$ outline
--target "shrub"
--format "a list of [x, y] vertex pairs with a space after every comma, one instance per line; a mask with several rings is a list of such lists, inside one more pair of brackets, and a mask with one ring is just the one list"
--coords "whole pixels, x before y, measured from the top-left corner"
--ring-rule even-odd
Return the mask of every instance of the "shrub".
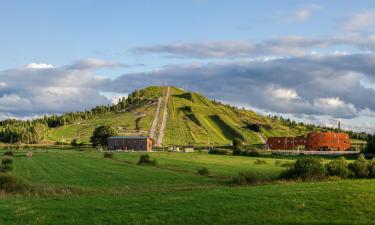
[[12, 166], [9, 164], [3, 164], [1, 165], [0, 166], [0, 172], [7, 173], [5, 172], [10, 172], [12, 170]]
[[351, 172], [348, 167], [348, 164], [344, 157], [338, 157], [340, 158], [331, 161], [326, 165], [327, 173], [330, 176], [338, 176], [344, 178], [349, 177]]
[[242, 140], [238, 138], [234, 138], [233, 141], [233, 155], [240, 155], [243, 149], [244, 145], [243, 146], [243, 142]]
[[369, 173], [368, 176], [372, 178], [375, 178], [375, 158], [371, 159], [373, 160], [368, 161], [368, 169]]
[[156, 159], [152, 160], [151, 159], [149, 155], [147, 154], [143, 155], [141, 155], [139, 160], [137, 164], [140, 165], [146, 165], [157, 166], [157, 161]]
[[228, 151], [224, 149], [213, 149], [208, 152], [210, 154], [223, 155], [227, 155], [228, 153]]
[[108, 158], [112, 159], [114, 154], [113, 152], [104, 152], [104, 158]]
[[17, 193], [25, 191], [28, 187], [29, 189], [29, 185], [19, 180], [14, 177], [7, 175], [0, 175], [0, 190], [10, 193]]
[[3, 158], [1, 162], [2, 165], [8, 165], [9, 163], [9, 165], [13, 163], [13, 159], [9, 158]]
[[309, 180], [320, 180], [325, 178], [326, 176], [326, 170], [320, 159], [314, 158], [307, 158], [303, 159], [298, 159], [294, 164], [294, 165], [281, 173], [280, 178], [285, 179], [300, 179], [304, 181]]
[[232, 183], [241, 185], [250, 184], [256, 184], [261, 182], [262, 181], [263, 181], [259, 175], [260, 174], [255, 173], [252, 171], [248, 171], [244, 172], [239, 172], [237, 176], [233, 177], [232, 178]]
[[294, 166], [294, 163], [292, 162], [285, 162], [281, 164], [281, 168], [282, 167], [290, 168]]
[[262, 155], [259, 151], [255, 150], [251, 150], [249, 151], [245, 151], [241, 152], [241, 155], [245, 156], [256, 157], [261, 157]]
[[361, 155], [363, 154], [359, 155], [356, 161], [350, 164], [349, 165], [349, 169], [353, 172], [353, 176], [356, 178], [364, 178], [368, 176], [369, 174], [368, 164], [367, 161], [363, 155]]
[[14, 155], [13, 151], [6, 151], [2, 154], [5, 156], [14, 156]]
[[198, 169], [198, 174], [202, 176], [206, 176], [210, 173], [209, 172], [208, 168], [204, 167]]
[[257, 159], [254, 163], [254, 164], [259, 165], [263, 165], [267, 163], [266, 161], [261, 159]]

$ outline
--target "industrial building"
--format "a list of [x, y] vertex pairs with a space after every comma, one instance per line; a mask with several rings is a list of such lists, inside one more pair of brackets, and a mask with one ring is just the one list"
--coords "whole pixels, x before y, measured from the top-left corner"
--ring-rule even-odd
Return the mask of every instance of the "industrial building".
[[153, 141], [151, 138], [143, 136], [116, 136], [108, 138], [108, 150], [118, 150], [137, 151], [148, 151], [148, 152], [152, 151]]
[[351, 144], [349, 135], [345, 133], [325, 132], [310, 132], [306, 138], [302, 137], [272, 137], [268, 138], [266, 145], [268, 149], [275, 150], [303, 150], [326, 151], [345, 151], [351, 149]]

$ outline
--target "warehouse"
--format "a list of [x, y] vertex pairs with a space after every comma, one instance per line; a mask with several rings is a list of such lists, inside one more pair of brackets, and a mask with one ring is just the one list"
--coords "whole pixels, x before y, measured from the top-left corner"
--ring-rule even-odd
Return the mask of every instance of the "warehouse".
[[137, 151], [148, 151], [148, 152], [152, 151], [153, 141], [151, 138], [143, 136], [116, 136], [108, 138], [108, 150], [118, 150]]

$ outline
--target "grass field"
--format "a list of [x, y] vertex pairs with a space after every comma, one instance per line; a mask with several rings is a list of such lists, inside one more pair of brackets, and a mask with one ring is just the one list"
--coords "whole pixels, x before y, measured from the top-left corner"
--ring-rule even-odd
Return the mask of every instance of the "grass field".
[[[316, 224], [371, 224], [375, 219], [373, 212], [375, 205], [375, 180], [344, 180], [300, 183], [290, 182], [283, 183], [277, 182], [254, 186], [233, 186], [229, 184], [230, 178], [240, 171], [253, 171], [267, 178], [276, 177], [284, 168], [275, 162], [279, 160], [287, 162], [291, 159], [261, 158], [267, 162], [261, 166], [254, 163], [259, 158], [213, 155], [202, 153], [179, 153], [157, 152], [149, 154], [158, 161], [158, 167], [136, 165], [140, 153], [115, 153], [113, 159], [103, 158], [103, 153], [91, 151], [83, 152], [64, 150], [40, 150], [35, 152], [32, 159], [24, 157], [24, 152], [18, 152], [14, 158], [12, 175], [36, 185], [65, 189], [71, 188], [79, 191], [47, 195], [4, 194], [0, 195], [0, 224], [299, 224], [303, 223]], [[198, 176], [197, 169], [205, 166], [210, 172], [209, 176]]]

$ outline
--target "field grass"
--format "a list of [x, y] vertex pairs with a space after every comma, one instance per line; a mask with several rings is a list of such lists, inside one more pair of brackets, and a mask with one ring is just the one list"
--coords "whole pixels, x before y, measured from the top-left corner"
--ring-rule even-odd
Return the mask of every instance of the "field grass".
[[[0, 194], [0, 224], [205, 224], [372, 224], [375, 219], [373, 212], [375, 205], [375, 180], [341, 180], [321, 182], [273, 182], [268, 184], [252, 186], [232, 186], [228, 181], [240, 171], [253, 171], [266, 178], [276, 177], [283, 169], [277, 161], [289, 162], [294, 159], [261, 158], [267, 163], [260, 165], [255, 163], [258, 158], [233, 156], [211, 155], [203, 153], [184, 153], [158, 152], [150, 153], [151, 158], [157, 160], [158, 167], [136, 165], [141, 153], [115, 153], [112, 159], [104, 158], [103, 153], [94, 151], [46, 150], [36, 150], [32, 159], [24, 157], [24, 152], [18, 151], [14, 158], [13, 170], [11, 175], [36, 185], [67, 189], [72, 188], [79, 190], [78, 192], [40, 196]], [[205, 166], [210, 172], [208, 176], [199, 176], [196, 170]]]

